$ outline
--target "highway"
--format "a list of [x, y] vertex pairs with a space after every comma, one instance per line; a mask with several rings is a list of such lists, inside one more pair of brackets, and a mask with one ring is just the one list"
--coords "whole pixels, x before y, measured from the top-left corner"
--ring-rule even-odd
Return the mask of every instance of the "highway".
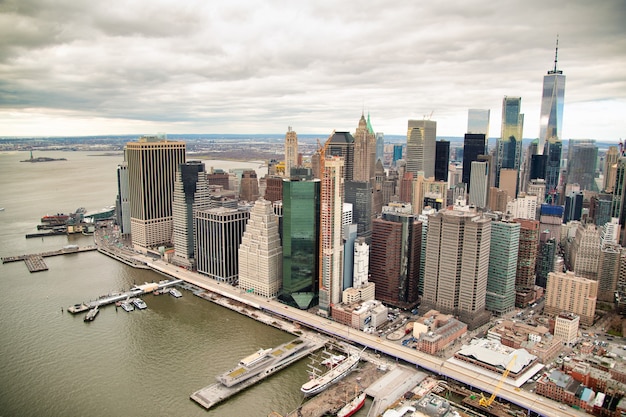
[[[444, 360], [384, 339], [376, 334], [368, 334], [320, 316], [253, 294], [244, 292], [228, 284], [220, 283], [210, 278], [175, 266], [160, 260], [144, 257], [147, 265], [154, 270], [170, 277], [178, 278], [196, 286], [232, 299], [302, 325], [333, 337], [356, 343], [375, 351], [397, 358], [438, 375], [458, 381], [484, 393], [487, 398], [495, 390], [500, 378], [496, 376], [492, 377], [464, 367], [453, 362]], [[499, 397], [544, 416], [571, 416], [576, 417], [589, 416], [585, 412], [577, 410], [547, 398], [522, 390], [508, 384], [503, 384], [498, 393]]]

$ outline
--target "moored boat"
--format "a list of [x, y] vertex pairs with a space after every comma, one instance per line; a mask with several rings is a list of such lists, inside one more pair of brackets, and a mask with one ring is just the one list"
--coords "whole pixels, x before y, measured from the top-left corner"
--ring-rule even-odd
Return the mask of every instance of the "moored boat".
[[134, 304], [128, 301], [125, 301], [121, 303], [121, 307], [127, 312], [130, 312], [134, 310]]
[[366, 396], [365, 392], [360, 392], [351, 400], [347, 403], [337, 412], [336, 417], [349, 417], [356, 413], [356, 412], [362, 408], [365, 403]]
[[183, 297], [182, 296], [182, 294], [179, 290], [175, 288], [171, 288], [169, 292], [170, 294], [171, 295], [177, 298]]
[[139, 309], [145, 309], [147, 308], [147, 304], [141, 299], [140, 298], [136, 298], [131, 302]]
[[353, 370], [356, 368], [360, 360], [361, 353], [352, 353], [343, 361], [325, 373], [319, 375], [311, 374], [311, 380], [301, 386], [301, 392], [306, 396], [310, 396], [315, 395], [323, 391], [349, 374]]
[[97, 314], [98, 316], [99, 310], [97, 306], [88, 311], [86, 314], [84, 318], [84, 321], [88, 322], [92, 321], [96, 318]]

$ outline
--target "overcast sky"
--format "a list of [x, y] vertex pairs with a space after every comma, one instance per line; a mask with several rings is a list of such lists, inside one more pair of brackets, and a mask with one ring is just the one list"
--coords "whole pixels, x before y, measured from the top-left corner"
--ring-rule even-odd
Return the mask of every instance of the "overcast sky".
[[67, 0], [0, 0], [0, 136], [36, 136], [174, 133], [284, 133], [290, 125], [297, 133], [328, 135], [334, 130], [355, 131], [362, 111], [369, 112], [374, 130], [390, 134], [406, 135], [407, 119], [435, 119], [439, 136], [461, 136], [466, 132], [468, 108], [491, 109], [490, 137], [499, 136], [503, 96], [522, 96], [522, 110], [525, 114], [524, 137], [533, 139], [539, 135], [539, 114], [543, 75], [554, 66], [555, 39], [559, 35], [558, 66], [567, 77], [562, 138], [614, 141], [626, 137], [626, 1], [464, 0], [427, 1], [279, 0], [111, 0], [107, 1]]

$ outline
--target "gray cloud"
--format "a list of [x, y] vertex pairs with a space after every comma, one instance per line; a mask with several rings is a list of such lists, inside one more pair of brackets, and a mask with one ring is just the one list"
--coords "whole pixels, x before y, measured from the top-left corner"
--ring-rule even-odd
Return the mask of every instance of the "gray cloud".
[[626, 111], [626, 38], [623, 27], [626, 16], [622, 2], [603, 2], [591, 5], [584, 0], [566, 3], [520, 2], [453, 1], [426, 3], [378, 1], [234, 1], [114, 1], [105, 3], [41, 0], [0, 1], [0, 116], [4, 135], [41, 135], [46, 121], [53, 120], [67, 129], [46, 134], [83, 134], [84, 120], [90, 120], [90, 129], [100, 128], [102, 133], [143, 133], [161, 130], [183, 133], [281, 133], [289, 124], [301, 133], [328, 133], [334, 129], [354, 129], [362, 108], [371, 111], [375, 129], [391, 134], [405, 134], [407, 118], [420, 118], [432, 112], [439, 134], [461, 136], [465, 131], [467, 108], [491, 108], [493, 136], [499, 132], [500, 105], [503, 95], [521, 96], [526, 119], [525, 137], [537, 136], [542, 77], [553, 65], [555, 35], [560, 34], [559, 66], [567, 76], [564, 136], [615, 140], [626, 132], [626, 123], [620, 113]]

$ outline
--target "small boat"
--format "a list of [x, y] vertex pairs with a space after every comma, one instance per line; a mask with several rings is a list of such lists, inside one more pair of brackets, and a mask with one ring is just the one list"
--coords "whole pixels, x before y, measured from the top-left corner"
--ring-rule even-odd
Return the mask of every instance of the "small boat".
[[99, 311], [98, 307], [97, 306], [92, 309], [89, 310], [85, 316], [84, 319], [85, 322], [89, 322], [93, 321], [96, 317], [98, 315]]
[[365, 392], [360, 392], [362, 393], [357, 394], [354, 398], [347, 403], [337, 412], [336, 417], [349, 417], [356, 413], [356, 412], [362, 408], [365, 402], [366, 396]]
[[132, 302], [126, 301], [125, 301], [121, 303], [122, 310], [123, 308], [126, 312], [130, 312], [134, 310], [134, 306]]
[[146, 303], [141, 299], [140, 298], [136, 298], [131, 302], [139, 309], [146, 309], [147, 307]]
[[171, 293], [169, 294], [175, 297], [178, 298], [182, 297], [182, 294], [179, 290], [175, 288], [171, 288], [169, 292]]

